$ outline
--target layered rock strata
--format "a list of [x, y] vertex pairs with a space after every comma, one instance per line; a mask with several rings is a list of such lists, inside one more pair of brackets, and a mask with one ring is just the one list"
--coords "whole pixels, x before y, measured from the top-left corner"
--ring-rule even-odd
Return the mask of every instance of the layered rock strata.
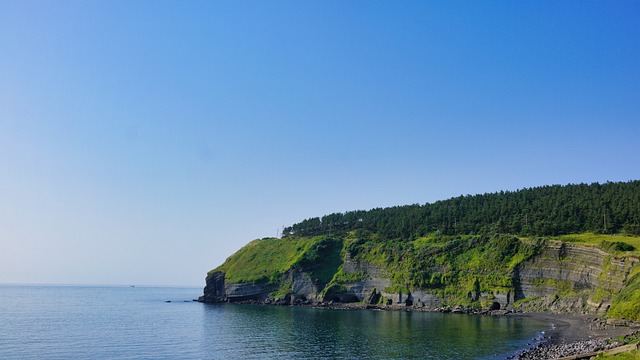
[[[616, 258], [598, 248], [590, 246], [549, 241], [538, 254], [516, 266], [512, 272], [513, 286], [493, 293], [478, 292], [469, 294], [470, 299], [487, 305], [490, 310], [517, 308], [522, 311], [544, 311], [598, 314], [606, 311], [615, 295], [623, 289], [633, 267], [639, 260], [634, 257]], [[292, 302], [296, 299], [311, 302], [327, 301], [342, 302], [365, 302], [371, 304], [402, 305], [435, 308], [454, 305], [450, 300], [439, 296], [434, 292], [421, 289], [410, 289], [400, 290], [392, 285], [389, 272], [382, 266], [354, 261], [346, 254], [343, 260], [343, 273], [355, 275], [358, 280], [341, 283], [340, 291], [321, 288], [312, 281], [309, 274], [297, 268], [288, 271], [277, 284], [262, 283], [254, 284], [227, 283], [223, 272], [215, 272], [206, 277], [206, 286], [200, 302], [225, 302], [279, 300], [271, 298], [275, 291], [287, 294], [285, 303]]]

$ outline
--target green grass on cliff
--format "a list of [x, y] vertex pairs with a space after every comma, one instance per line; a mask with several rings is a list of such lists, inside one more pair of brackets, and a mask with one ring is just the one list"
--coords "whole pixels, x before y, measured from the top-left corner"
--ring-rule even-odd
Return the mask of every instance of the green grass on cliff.
[[559, 236], [553, 237], [549, 239], [572, 243], [595, 246], [602, 248], [602, 249], [615, 255], [622, 255], [627, 254], [640, 255], [640, 236], [636, 236], [620, 234], [613, 235], [605, 234], [599, 234], [588, 232], [587, 233], [563, 235]]
[[239, 283], [277, 283], [282, 275], [294, 267], [304, 268], [313, 276], [315, 281], [328, 282], [333, 276], [341, 262], [341, 252], [342, 244], [341, 240], [320, 236], [310, 238], [285, 239], [267, 238], [252, 241], [230, 256], [223, 264], [209, 272], [221, 271], [225, 272], [225, 281]]
[[636, 269], [635, 274], [631, 276], [627, 282], [627, 286], [616, 296], [607, 314], [608, 317], [613, 318], [620, 318], [637, 321], [640, 320], [640, 269]]
[[255, 240], [250, 242], [228, 258], [224, 263], [209, 272], [220, 271], [225, 272], [226, 281], [231, 282], [246, 283], [257, 282], [273, 282], [299, 260], [307, 249], [313, 245], [314, 241], [307, 239], [300, 239], [286, 240], [270, 238], [259, 240]]
[[294, 265], [295, 266], [302, 269], [310, 275], [312, 281], [317, 285], [322, 287], [328, 283], [333, 279], [343, 263], [343, 240], [331, 237], [317, 237], [312, 239], [313, 243], [302, 255]]

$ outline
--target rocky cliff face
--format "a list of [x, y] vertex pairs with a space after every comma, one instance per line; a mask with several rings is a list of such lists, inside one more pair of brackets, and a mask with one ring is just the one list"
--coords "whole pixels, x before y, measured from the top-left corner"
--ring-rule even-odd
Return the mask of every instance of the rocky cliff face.
[[[250, 301], [264, 301], [270, 299], [272, 293], [281, 288], [281, 286], [267, 283], [252, 283], [248, 284], [236, 283], [226, 283], [224, 272], [215, 272], [207, 276], [203, 295], [198, 300], [202, 302], [212, 303]], [[280, 282], [284, 284], [289, 284], [290, 288], [289, 294], [293, 294], [294, 298], [317, 300], [317, 295], [319, 291], [310, 278], [309, 274], [303, 272], [298, 269], [294, 269], [286, 273], [282, 278]]]
[[516, 300], [520, 300], [522, 309], [531, 311], [540, 310], [549, 310], [557, 312], [584, 313], [602, 313], [608, 310], [614, 295], [622, 290], [633, 266], [637, 263], [637, 259], [633, 257], [617, 258], [597, 248], [573, 244], [554, 242], [550, 242], [545, 246], [540, 254], [522, 264], [515, 270], [515, 275], [518, 280], [515, 287]]
[[[524, 311], [545, 311], [579, 313], [603, 313], [608, 309], [615, 295], [623, 289], [634, 265], [638, 264], [638, 259], [634, 257], [617, 258], [595, 247], [557, 242], [547, 242], [537, 255], [515, 267], [512, 274], [513, 286], [490, 293], [485, 292], [469, 293], [469, 299], [493, 309], [518, 309]], [[312, 281], [309, 274], [297, 268], [285, 273], [278, 284], [248, 284], [226, 283], [223, 272], [215, 272], [208, 276], [204, 294], [199, 300], [206, 302], [229, 302], [250, 300], [263, 301], [272, 298], [274, 292], [287, 295], [286, 302], [293, 302], [295, 298], [307, 301], [363, 302], [379, 304], [399, 304], [413, 306], [438, 307], [446, 305], [455, 305], [451, 300], [440, 296], [434, 291], [394, 287], [391, 280], [390, 272], [383, 266], [358, 262], [351, 259], [347, 252], [343, 260], [342, 270], [345, 275], [357, 280], [343, 281], [337, 286], [321, 288]]]
[[391, 286], [391, 282], [385, 268], [371, 264], [354, 262], [347, 252], [344, 259], [343, 268], [344, 274], [361, 274], [362, 279], [355, 281], [344, 283], [345, 290], [339, 292], [329, 291], [325, 294], [324, 299], [328, 301], [353, 302], [364, 301], [368, 300], [374, 292], [383, 296], [390, 297], [394, 294], [383, 293], [383, 289], [387, 288]]
[[215, 303], [223, 302], [227, 301], [225, 286], [225, 274], [222, 272], [214, 272], [206, 277], [206, 285], [204, 289], [204, 295], [197, 299], [202, 302]]

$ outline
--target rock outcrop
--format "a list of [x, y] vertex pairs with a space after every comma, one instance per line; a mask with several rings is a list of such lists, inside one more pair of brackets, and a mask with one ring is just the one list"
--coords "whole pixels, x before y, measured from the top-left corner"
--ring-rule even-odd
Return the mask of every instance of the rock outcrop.
[[[226, 283], [224, 272], [215, 271], [206, 277], [206, 285], [204, 289], [204, 295], [199, 297], [198, 301], [210, 303], [251, 301], [264, 301], [270, 298], [271, 294], [280, 288], [278, 285], [266, 283]], [[290, 284], [290, 289], [289, 298], [296, 299], [316, 299], [319, 291], [312, 281], [307, 273], [303, 272], [298, 269], [294, 269], [283, 276], [280, 282]]]
[[225, 302], [227, 299], [225, 285], [225, 276], [224, 272], [213, 272], [206, 277], [206, 285], [204, 289], [204, 295], [197, 299], [202, 302], [214, 303]]

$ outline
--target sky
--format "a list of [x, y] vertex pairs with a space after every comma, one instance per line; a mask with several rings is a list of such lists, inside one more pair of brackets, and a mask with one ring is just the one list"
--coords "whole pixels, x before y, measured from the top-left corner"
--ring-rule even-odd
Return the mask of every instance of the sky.
[[204, 286], [205, 274], [252, 239], [277, 236], [281, 228], [311, 217], [340, 212], [437, 201], [456, 196], [555, 184], [640, 180], [640, 1], [167, 1], [68, 1], [0, 0], [0, 283], [112, 284]]

